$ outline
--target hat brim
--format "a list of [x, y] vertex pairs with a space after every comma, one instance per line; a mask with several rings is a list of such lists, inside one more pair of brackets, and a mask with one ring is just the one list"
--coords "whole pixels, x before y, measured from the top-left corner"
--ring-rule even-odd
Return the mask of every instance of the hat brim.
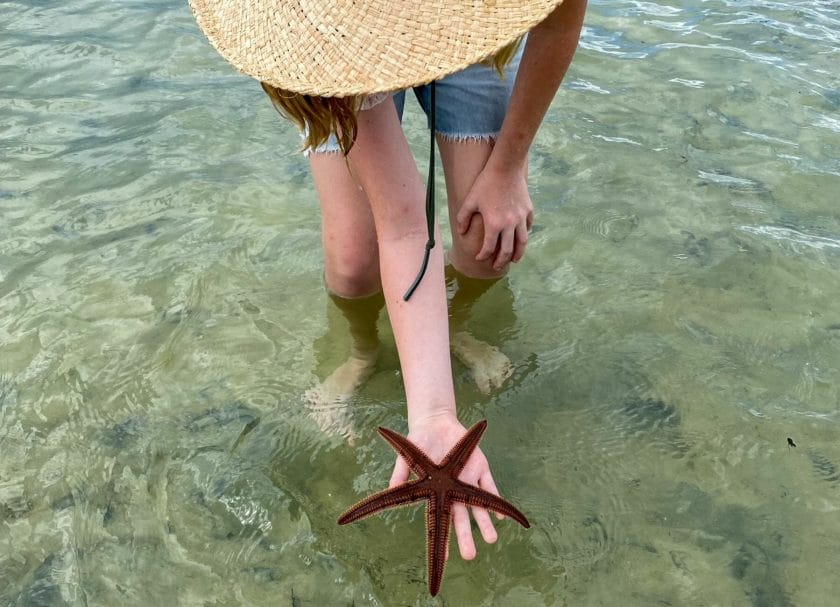
[[397, 90], [430, 82], [486, 58], [542, 21], [563, 0], [426, 0], [422, 2], [393, 0], [188, 0], [200, 28], [220, 54], [237, 69], [272, 86], [299, 93], [326, 96], [345, 96]]

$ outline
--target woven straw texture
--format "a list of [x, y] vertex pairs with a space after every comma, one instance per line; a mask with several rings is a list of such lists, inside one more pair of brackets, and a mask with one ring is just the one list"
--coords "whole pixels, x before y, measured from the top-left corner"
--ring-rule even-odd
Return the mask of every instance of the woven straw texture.
[[429, 82], [483, 59], [524, 33], [545, 18], [563, 0], [189, 0], [200, 28], [220, 54], [239, 70], [273, 86], [300, 93], [327, 96], [342, 96], [395, 90]]

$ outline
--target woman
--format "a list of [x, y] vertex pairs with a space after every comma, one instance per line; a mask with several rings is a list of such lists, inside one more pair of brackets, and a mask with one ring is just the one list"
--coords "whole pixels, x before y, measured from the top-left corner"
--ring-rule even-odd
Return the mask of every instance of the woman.
[[[409, 438], [438, 462], [466, 431], [457, 418], [452, 375], [442, 246], [430, 248], [427, 272], [409, 299], [405, 297], [429, 240], [424, 204], [425, 189], [400, 126], [396, 105], [390, 95], [372, 95], [435, 80], [495, 53], [529, 31], [514, 82], [498, 133], [439, 132], [437, 139], [446, 176], [450, 213], [455, 227], [449, 261], [460, 274], [477, 279], [496, 279], [524, 255], [533, 212], [526, 181], [528, 150], [575, 52], [587, 0], [464, 1], [361, 3], [328, 2], [270, 4], [263, 11], [255, 1], [190, 0], [200, 25], [214, 46], [235, 66], [261, 80], [275, 104], [308, 131], [307, 144], [316, 149], [332, 132], [344, 154], [315, 153], [309, 156], [323, 214], [327, 288], [337, 297], [348, 300], [373, 296], [382, 291], [397, 345], [407, 401]], [[486, 457], [476, 448], [459, 479], [498, 494]], [[473, 559], [476, 553], [467, 508], [457, 503], [452, 516], [462, 558]], [[497, 540], [494, 526], [486, 510], [473, 509], [473, 516], [486, 543]], [[473, 115], [476, 109], [444, 97], [440, 112]], [[390, 482], [391, 486], [407, 480], [408, 465], [398, 457]], [[363, 4], [381, 11], [363, 11]], [[448, 126], [458, 129], [457, 117]], [[436, 227], [433, 241], [441, 241]]]

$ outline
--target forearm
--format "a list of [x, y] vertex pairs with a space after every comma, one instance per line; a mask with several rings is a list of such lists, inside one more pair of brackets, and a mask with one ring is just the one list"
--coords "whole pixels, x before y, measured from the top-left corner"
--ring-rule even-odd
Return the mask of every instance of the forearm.
[[356, 179], [367, 194], [375, 220], [379, 248], [380, 274], [387, 307], [400, 359], [407, 401], [409, 428], [422, 418], [442, 414], [455, 414], [454, 391], [449, 349], [448, 316], [443, 271], [443, 255], [440, 243], [432, 250], [427, 271], [420, 285], [408, 302], [403, 300], [403, 295], [418, 273], [427, 237], [423, 200], [425, 190], [391, 105], [360, 113], [357, 141], [349, 156], [350, 167]]
[[[388, 310], [400, 358], [407, 403], [409, 430], [418, 420], [440, 414], [456, 414], [450, 355], [447, 306], [444, 285], [442, 245], [433, 249], [423, 281], [407, 303], [403, 298], [403, 294], [418, 272], [426, 237], [412, 238], [389, 244], [380, 241], [380, 267]], [[440, 243], [440, 233], [435, 237]]]
[[578, 44], [587, 0], [566, 0], [529, 33], [514, 86], [509, 108], [498, 139], [488, 163], [488, 168], [492, 170], [524, 169], [527, 162], [527, 153], [570, 64]]

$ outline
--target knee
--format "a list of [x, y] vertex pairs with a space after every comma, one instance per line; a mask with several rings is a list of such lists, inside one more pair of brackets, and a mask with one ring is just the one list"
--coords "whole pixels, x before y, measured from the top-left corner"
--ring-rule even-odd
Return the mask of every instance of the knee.
[[450, 261], [456, 270], [471, 278], [484, 279], [502, 278], [506, 274], [510, 264], [506, 264], [501, 270], [496, 270], [493, 266], [494, 256], [481, 261], [474, 259], [482, 247], [484, 235], [483, 221], [480, 214], [475, 214], [471, 219], [469, 231], [462, 235], [453, 229], [453, 246], [450, 255]]
[[351, 253], [338, 251], [327, 255], [325, 266], [325, 279], [327, 287], [332, 293], [344, 298], [356, 298], [369, 296], [380, 291], [381, 287], [377, 249], [373, 246], [373, 250], [365, 251], [356, 250]]

